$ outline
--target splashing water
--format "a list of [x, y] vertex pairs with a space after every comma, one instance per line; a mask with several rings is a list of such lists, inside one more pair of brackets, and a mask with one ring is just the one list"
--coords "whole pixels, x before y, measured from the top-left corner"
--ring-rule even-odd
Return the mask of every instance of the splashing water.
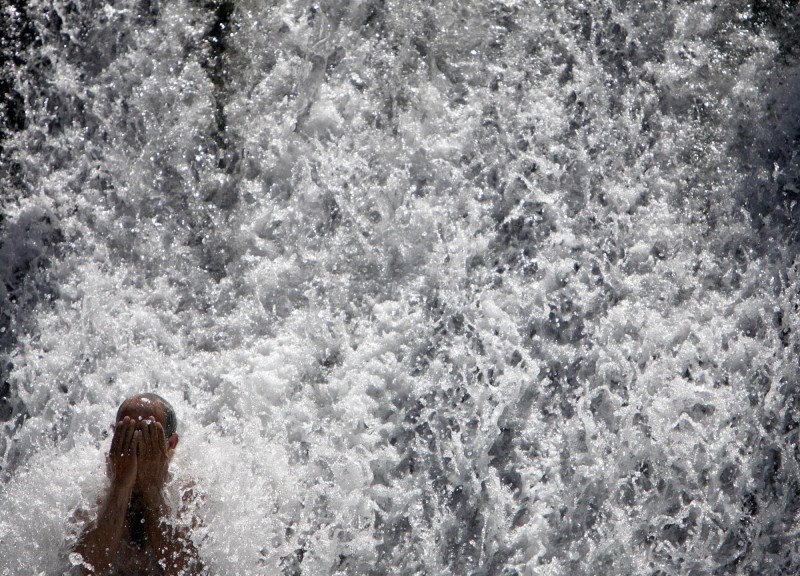
[[173, 468], [203, 488], [199, 549], [211, 575], [470, 574], [482, 575], [798, 573], [799, 548], [797, 228], [800, 192], [800, 81], [797, 2], [602, 0], [444, 2], [390, 1], [119, 0], [107, 2], [11, 0], [3, 10], [2, 195], [0, 286], [0, 422], [0, 574], [56, 574], [68, 569], [73, 510], [93, 503], [103, 487], [109, 425], [122, 398], [151, 390], [168, 398], [178, 411], [181, 441]]

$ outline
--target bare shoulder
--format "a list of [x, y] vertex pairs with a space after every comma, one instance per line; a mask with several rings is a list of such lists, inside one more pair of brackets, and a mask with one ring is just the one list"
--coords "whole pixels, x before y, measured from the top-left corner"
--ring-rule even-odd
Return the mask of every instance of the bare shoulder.
[[198, 499], [204, 499], [205, 494], [201, 487], [197, 483], [194, 479], [188, 479], [181, 482], [179, 489], [182, 502], [192, 502]]
[[93, 505], [82, 500], [73, 510], [68, 519], [67, 523], [69, 527], [68, 532], [68, 536], [76, 537], [86, 526], [93, 524], [96, 520], [97, 512], [105, 501], [103, 495], [98, 495]]
[[175, 483], [177, 495], [176, 510], [176, 515], [179, 522], [192, 529], [203, 526], [203, 522], [200, 518], [200, 509], [205, 501], [206, 495], [205, 491], [194, 479], [188, 478], [183, 478]]
[[180, 502], [181, 508], [196, 508], [204, 503], [206, 496], [206, 491], [193, 479], [183, 479], [176, 484]]
[[[93, 519], [90, 509], [81, 503], [79, 506], [75, 508], [70, 516], [69, 521], [70, 524], [84, 524], [89, 521]], [[99, 501], [95, 506], [95, 508], [99, 507]]]

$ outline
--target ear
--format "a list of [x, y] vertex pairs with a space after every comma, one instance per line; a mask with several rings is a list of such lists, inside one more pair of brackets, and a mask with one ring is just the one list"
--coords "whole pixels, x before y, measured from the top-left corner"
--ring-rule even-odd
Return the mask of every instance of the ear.
[[177, 433], [173, 433], [170, 437], [167, 442], [167, 446], [169, 450], [174, 450], [178, 444], [179, 440], [179, 437]]

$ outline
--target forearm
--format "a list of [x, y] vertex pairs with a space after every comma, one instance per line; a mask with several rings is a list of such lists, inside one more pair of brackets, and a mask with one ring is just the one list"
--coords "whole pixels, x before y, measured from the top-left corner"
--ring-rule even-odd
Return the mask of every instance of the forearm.
[[[97, 519], [92, 526], [83, 532], [79, 538], [74, 550], [82, 556], [84, 564], [84, 573], [89, 574], [98, 574], [108, 569], [117, 553], [121, 543], [127, 511], [131, 495], [131, 489], [119, 486], [112, 486], [98, 513]], [[90, 570], [86, 565], [91, 565], [94, 569]]]
[[184, 575], [188, 576], [200, 573], [201, 568], [197, 552], [187, 534], [170, 524], [170, 510], [166, 503], [160, 490], [150, 489], [145, 495], [146, 522], [148, 537], [159, 563], [164, 569], [164, 575]]

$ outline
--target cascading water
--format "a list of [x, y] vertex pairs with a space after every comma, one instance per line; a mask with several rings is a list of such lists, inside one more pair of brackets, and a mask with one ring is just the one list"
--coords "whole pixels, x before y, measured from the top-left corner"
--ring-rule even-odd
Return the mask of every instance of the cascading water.
[[91, 505], [103, 487], [109, 425], [121, 399], [139, 391], [156, 391], [175, 404], [182, 437], [174, 469], [202, 488], [198, 548], [211, 575], [429, 574], [455, 575], [796, 574], [800, 569], [800, 515], [797, 222], [800, 211], [800, 80], [797, 2], [617, 0], [350, 1], [178, 0], [6, 0], [0, 17], [2, 61], [0, 367], [0, 575], [62, 574], [77, 507]]

